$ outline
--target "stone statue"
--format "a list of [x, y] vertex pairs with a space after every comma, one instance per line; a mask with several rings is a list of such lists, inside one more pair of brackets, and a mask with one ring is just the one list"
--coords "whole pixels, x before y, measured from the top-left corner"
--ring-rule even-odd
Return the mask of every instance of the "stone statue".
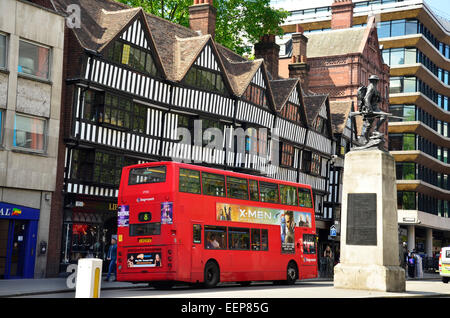
[[380, 110], [379, 105], [382, 99], [377, 87], [379, 79], [377, 75], [371, 75], [369, 78], [369, 84], [367, 87], [363, 86], [359, 87], [357, 97], [358, 111], [350, 114], [352, 116], [361, 115], [363, 118], [363, 134], [357, 139], [361, 146], [352, 148], [352, 150], [360, 150], [376, 148], [386, 151], [384, 148], [384, 134], [378, 131], [380, 127], [384, 124], [388, 117], [395, 117], [390, 114]]

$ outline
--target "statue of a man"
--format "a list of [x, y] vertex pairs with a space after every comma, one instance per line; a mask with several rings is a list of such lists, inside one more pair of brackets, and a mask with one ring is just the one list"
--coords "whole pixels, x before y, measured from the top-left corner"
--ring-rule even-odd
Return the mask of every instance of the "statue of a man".
[[[380, 110], [379, 105], [381, 101], [381, 96], [377, 88], [378, 83], [379, 79], [377, 75], [371, 75], [369, 78], [369, 84], [366, 88], [361, 86], [358, 90], [358, 110], [363, 117], [365, 128], [364, 136], [366, 145], [372, 141], [378, 140], [377, 144], [384, 140], [383, 134], [378, 131], [378, 130], [387, 118], [387, 114]], [[378, 122], [372, 133], [371, 132], [375, 122], [378, 118]]]

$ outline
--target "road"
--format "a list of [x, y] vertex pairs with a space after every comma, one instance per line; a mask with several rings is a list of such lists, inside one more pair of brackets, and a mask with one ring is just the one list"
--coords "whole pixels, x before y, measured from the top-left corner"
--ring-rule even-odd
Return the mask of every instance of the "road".
[[[169, 298], [186, 299], [252, 299], [260, 301], [265, 299], [320, 298], [396, 298], [423, 297], [450, 297], [450, 284], [445, 284], [437, 279], [430, 279], [428, 280], [411, 280], [406, 282], [406, 293], [392, 293], [375, 291], [353, 290], [334, 288], [332, 281], [315, 280], [301, 281], [297, 281], [295, 285], [290, 286], [274, 285], [271, 283], [254, 283], [246, 288], [236, 284], [224, 284], [212, 289], [197, 288], [189, 286], [178, 286], [168, 290], [159, 290], [149, 287], [143, 287], [128, 289], [101, 290], [101, 298], [134, 298], [171, 299]], [[35, 295], [23, 296], [23, 298], [75, 298], [75, 292], [60, 293]]]

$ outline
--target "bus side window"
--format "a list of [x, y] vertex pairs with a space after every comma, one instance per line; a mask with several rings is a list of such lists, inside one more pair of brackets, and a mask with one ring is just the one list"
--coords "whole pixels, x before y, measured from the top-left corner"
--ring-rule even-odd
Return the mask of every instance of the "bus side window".
[[259, 201], [258, 180], [249, 180], [249, 184], [250, 200], [257, 201]]
[[204, 226], [205, 244], [205, 248], [208, 249], [226, 249], [227, 247], [227, 231], [226, 227], [210, 226]]
[[194, 224], [193, 227], [193, 243], [197, 244], [201, 244], [201, 225], [199, 224]]
[[260, 191], [261, 201], [264, 202], [275, 203], [279, 203], [279, 199], [278, 184], [260, 181]]
[[180, 168], [179, 173], [179, 191], [182, 192], [192, 193], [196, 194], [200, 194], [201, 192], [200, 179], [200, 172], [198, 171], [187, 169]]
[[251, 229], [251, 250], [259, 251], [261, 248], [261, 233], [260, 229]]
[[268, 251], [268, 230], [266, 229], [262, 229], [261, 232], [261, 250], [264, 251]]
[[299, 202], [299, 206], [310, 208], [312, 208], [313, 207], [312, 202], [311, 194], [309, 190], [309, 189], [302, 188], [298, 188]]

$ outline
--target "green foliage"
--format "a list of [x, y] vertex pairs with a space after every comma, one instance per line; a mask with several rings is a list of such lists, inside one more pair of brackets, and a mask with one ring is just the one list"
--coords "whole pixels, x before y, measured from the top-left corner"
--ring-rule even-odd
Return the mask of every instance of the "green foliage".
[[[225, 46], [239, 54], [250, 53], [250, 49], [249, 44], [253, 44], [259, 41], [260, 37], [266, 34], [282, 35], [283, 31], [280, 26], [283, 21], [290, 15], [288, 11], [275, 9], [270, 7], [270, 0], [215, 0], [214, 5], [217, 11], [215, 40]], [[176, 23], [189, 27], [189, 12], [188, 8], [193, 4], [193, 0], [115, 0], [136, 7], [141, 6], [145, 11]]]

